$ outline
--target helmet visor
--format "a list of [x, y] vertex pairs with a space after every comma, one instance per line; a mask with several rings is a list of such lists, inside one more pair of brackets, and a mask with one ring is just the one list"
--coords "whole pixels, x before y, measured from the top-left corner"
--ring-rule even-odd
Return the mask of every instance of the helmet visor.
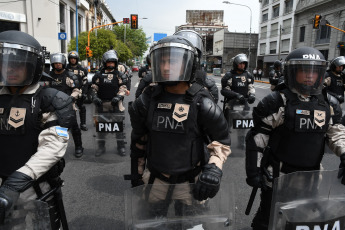
[[37, 61], [38, 55], [32, 52], [9, 47], [2, 47], [0, 50], [0, 86], [21, 86], [30, 85], [34, 78]]
[[177, 47], [165, 47], [163, 48], [159, 48], [152, 51], [151, 56], [153, 66], [152, 67], [152, 78], [153, 82], [161, 82], [182, 81], [189, 81], [191, 77], [192, 72], [194, 55], [192, 51], [183, 48]]
[[323, 82], [324, 82], [324, 76], [326, 69], [326, 61], [312, 61], [289, 61], [286, 66], [288, 75], [290, 79], [288, 81], [288, 85], [290, 89], [304, 95], [316, 95], [321, 94]]

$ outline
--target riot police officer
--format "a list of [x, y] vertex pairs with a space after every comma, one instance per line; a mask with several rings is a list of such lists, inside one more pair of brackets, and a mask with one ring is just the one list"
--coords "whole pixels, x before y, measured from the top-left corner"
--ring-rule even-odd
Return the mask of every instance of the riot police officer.
[[[187, 207], [193, 197], [198, 200], [203, 200], [214, 197], [219, 191], [222, 174], [222, 167], [230, 152], [230, 138], [226, 121], [222, 115], [221, 109], [215, 104], [208, 90], [203, 86], [194, 81], [194, 75], [205, 73], [197, 70], [197, 51], [188, 40], [181, 36], [173, 35], [162, 39], [151, 49], [152, 73], [153, 82], [158, 84], [147, 88], [129, 107], [132, 128], [131, 141], [131, 178], [133, 187], [144, 183], [156, 185], [165, 184], [180, 184], [178, 193], [191, 194], [184, 200], [178, 200], [182, 207]], [[173, 192], [157, 197], [159, 203], [152, 203], [153, 208], [166, 199], [170, 199]], [[210, 139], [207, 147], [210, 155], [204, 153], [204, 135]], [[195, 183], [197, 184], [192, 192], [189, 183]], [[195, 177], [200, 174], [196, 182]]]
[[78, 78], [78, 80], [81, 84], [80, 90], [81, 90], [82, 95], [76, 101], [76, 105], [78, 106], [80, 119], [80, 129], [84, 131], [88, 131], [86, 124], [86, 108], [84, 104], [84, 99], [85, 101], [87, 97], [88, 87], [88, 79], [87, 77], [88, 73], [87, 69], [83, 68], [78, 62], [79, 62], [79, 55], [77, 51], [70, 51], [68, 54], [68, 63], [66, 67], [67, 70], [75, 74]]
[[151, 61], [149, 55], [147, 55], [146, 58], [146, 65], [140, 68], [138, 72], [138, 75], [139, 79], [143, 79], [150, 71], [151, 65]]
[[[146, 62], [148, 66], [147, 70], [146, 68], [146, 73], [141, 78], [136, 91], [135, 93], [135, 97], [138, 98], [146, 87], [152, 83], [151, 65], [151, 59], [149, 53], [146, 57]], [[139, 73], [140, 75], [140, 70]]]
[[[174, 35], [178, 35], [184, 37], [193, 44], [193, 46], [197, 49], [198, 55], [197, 61], [198, 63], [198, 70], [203, 68], [202, 67], [201, 61], [202, 57], [204, 48], [202, 36], [200, 34], [193, 30], [182, 30], [175, 32]], [[199, 83], [205, 86], [210, 92], [213, 97], [215, 102], [218, 103], [219, 93], [218, 87], [217, 87], [214, 79], [206, 74], [200, 74], [195, 80]]]
[[326, 87], [327, 92], [333, 96], [338, 100], [340, 104], [344, 102], [344, 94], [345, 88], [344, 83], [344, 76], [345, 76], [342, 72], [344, 68], [345, 63], [345, 59], [344, 56], [340, 56], [335, 58], [331, 61], [329, 65], [329, 69], [326, 73], [325, 80], [324, 84]]
[[[102, 61], [103, 67], [100, 72], [97, 72], [94, 76], [92, 80], [92, 91], [93, 101], [96, 106], [96, 113], [103, 113], [105, 112], [122, 114], [124, 120], [124, 112], [125, 108], [122, 104], [124, 97], [124, 95], [129, 95], [128, 84], [128, 77], [124, 74], [118, 71], [118, 56], [116, 50], [109, 50], [103, 54]], [[125, 147], [124, 134], [123, 132], [116, 132], [118, 154], [122, 156], [126, 155]], [[105, 153], [105, 141], [102, 133], [98, 133], [100, 138], [98, 141], [98, 149], [95, 156], [99, 156]]]
[[[1, 122], [0, 131], [1, 158], [0, 163], [0, 177], [1, 181], [0, 192], [0, 225], [5, 222], [11, 209], [21, 200], [27, 201], [39, 198], [53, 187], [63, 185], [59, 176], [63, 169], [63, 159], [69, 139], [67, 129], [70, 128], [75, 117], [72, 100], [70, 96], [55, 89], [41, 87], [38, 82], [43, 73], [45, 60], [42, 48], [38, 41], [28, 34], [18, 31], [5, 31], [0, 34], [0, 80], [4, 87], [0, 91], [0, 118]], [[61, 200], [61, 188], [52, 194], [57, 198], [47, 200], [50, 209], [51, 229], [55, 230], [59, 229], [61, 222], [67, 224], [63, 209], [58, 208]]]
[[275, 88], [281, 80], [280, 80], [282, 77], [281, 70], [282, 72], [282, 65], [281, 61], [277, 60], [274, 62], [273, 69], [270, 71], [269, 76], [269, 81], [271, 85], [271, 89], [273, 92]]
[[[75, 101], [80, 97], [81, 93], [80, 89], [81, 85], [78, 78], [74, 73], [70, 72], [66, 69], [66, 60], [65, 56], [61, 53], [55, 53], [50, 55], [50, 60], [52, 67], [52, 69], [49, 74], [52, 77], [46, 80], [49, 87], [56, 89], [65, 93], [71, 96], [74, 101]], [[75, 146], [75, 150], [74, 157], [78, 158], [82, 157], [83, 153], [82, 140], [81, 136], [81, 132], [76, 118], [71, 129], [72, 134]]]
[[342, 160], [343, 168], [345, 164], [345, 132], [344, 126], [340, 124], [341, 112], [338, 102], [334, 97], [322, 91], [324, 76], [326, 69], [326, 61], [324, 57], [318, 50], [308, 47], [302, 47], [293, 51], [286, 57], [284, 69], [285, 87], [273, 92], [261, 100], [253, 112], [254, 126], [246, 136], [246, 162], [247, 184], [254, 187], [261, 188], [261, 199], [260, 206], [252, 222], [253, 229], [258, 230], [268, 229], [272, 194], [271, 182], [273, 177], [278, 177], [281, 172], [285, 174], [298, 171], [319, 170], [324, 151], [325, 142]]
[[227, 72], [221, 80], [222, 87], [221, 94], [225, 97], [228, 104], [226, 107], [231, 108], [234, 103], [246, 104], [246, 99], [249, 104], [254, 103], [255, 99], [254, 79], [250, 73], [246, 70], [248, 65], [248, 60], [246, 54], [239, 54], [234, 57], [233, 64], [233, 69], [229, 72]]

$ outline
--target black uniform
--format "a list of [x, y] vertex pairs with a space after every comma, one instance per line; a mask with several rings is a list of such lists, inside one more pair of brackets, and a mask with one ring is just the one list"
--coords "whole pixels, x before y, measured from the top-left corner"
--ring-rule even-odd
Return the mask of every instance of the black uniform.
[[[65, 93], [68, 95], [72, 95], [72, 93], [75, 88], [79, 89], [81, 86], [81, 84], [78, 79], [77, 75], [74, 74], [66, 70], [61, 73], [62, 74], [57, 74], [52, 70], [49, 75], [53, 78], [51, 79], [46, 79], [49, 83], [48, 82], [49, 87], [56, 89]], [[78, 125], [76, 117], [75, 118], [72, 128], [71, 126], [71, 130], [75, 146], [76, 152], [76, 153], [80, 151], [81, 151], [81, 155], [83, 153], [82, 140], [81, 135], [81, 131]], [[69, 86], [67, 82], [71, 82]]]
[[271, 90], [273, 91], [280, 81], [280, 80], [282, 77], [281, 71], [272, 69], [269, 74], [269, 81], [271, 85]]
[[87, 131], [86, 124], [86, 108], [84, 104], [84, 100], [86, 100], [88, 91], [88, 87], [89, 87], [88, 83], [88, 79], [87, 77], [88, 73], [87, 69], [83, 68], [80, 64], [73, 66], [69, 64], [68, 64], [66, 68], [69, 71], [77, 75], [78, 79], [81, 84], [80, 90], [81, 88], [82, 92], [82, 96], [81, 97], [77, 99], [76, 103], [79, 109], [80, 121], [80, 128], [85, 131]]
[[138, 72], [138, 77], [141, 79], [145, 77], [148, 73], [150, 71], [148, 66], [144, 65], [146, 66], [141, 67]]

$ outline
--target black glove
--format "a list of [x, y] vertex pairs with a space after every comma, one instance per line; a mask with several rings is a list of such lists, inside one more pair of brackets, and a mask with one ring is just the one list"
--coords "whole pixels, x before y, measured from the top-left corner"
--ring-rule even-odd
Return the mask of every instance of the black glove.
[[93, 98], [93, 103], [97, 106], [101, 106], [102, 104], [102, 100], [96, 96]]
[[255, 176], [247, 177], [246, 180], [247, 184], [252, 187], [263, 188], [265, 188], [265, 183], [264, 179], [263, 174], [260, 168], [257, 169], [257, 174]]
[[343, 103], [344, 101], [344, 96], [338, 95], [335, 97], [338, 99], [339, 103]]
[[202, 172], [199, 177], [197, 181], [193, 190], [193, 194], [195, 199], [200, 201], [205, 200], [208, 198], [213, 198], [217, 193], [219, 191], [222, 174], [222, 170], [215, 165], [216, 164], [206, 164], [203, 168]]
[[254, 94], [249, 94], [248, 99], [248, 103], [251, 104], [255, 102], [255, 98], [256, 99]]
[[118, 102], [122, 100], [123, 98], [123, 96], [118, 95], [114, 97], [111, 101], [111, 105], [113, 106], [117, 106]]
[[340, 160], [341, 162], [339, 166], [338, 178], [342, 178], [341, 183], [345, 185], [345, 153], [342, 153], [340, 156]]
[[238, 100], [240, 104], [245, 104], [245, 97], [243, 95], [239, 94], [237, 96], [237, 100]]
[[82, 94], [81, 98], [83, 102], [84, 101], [87, 99], [87, 94]]
[[15, 172], [10, 175], [5, 181], [0, 188], [0, 224], [4, 223], [5, 218], [8, 213], [13, 206], [17, 201], [19, 197], [20, 193], [31, 187], [34, 181], [32, 178], [20, 172], [15, 171]]
[[131, 180], [131, 182], [132, 188], [143, 185], [144, 183], [142, 179], [135, 179]]

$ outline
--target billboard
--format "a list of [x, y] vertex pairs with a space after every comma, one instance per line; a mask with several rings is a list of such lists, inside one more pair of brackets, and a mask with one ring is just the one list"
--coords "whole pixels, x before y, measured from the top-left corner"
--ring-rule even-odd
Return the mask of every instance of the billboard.
[[158, 41], [163, 38], [167, 36], [167, 34], [165, 33], [154, 33], [154, 40], [152, 41]]

